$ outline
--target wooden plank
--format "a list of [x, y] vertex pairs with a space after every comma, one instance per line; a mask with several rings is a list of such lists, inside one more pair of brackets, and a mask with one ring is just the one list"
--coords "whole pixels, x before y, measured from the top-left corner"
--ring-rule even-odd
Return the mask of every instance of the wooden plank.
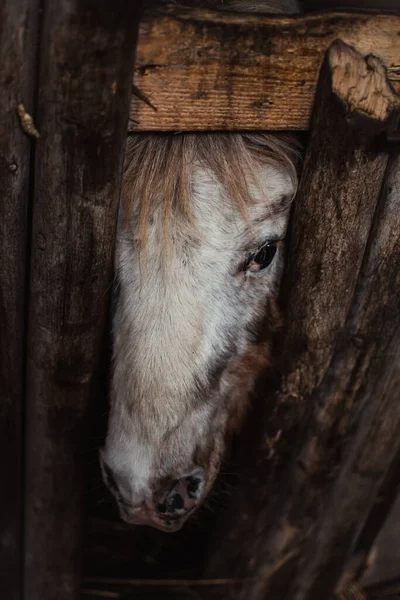
[[357, 543], [345, 569], [348, 574], [348, 578], [357, 579], [363, 588], [368, 587], [373, 583], [384, 583], [400, 575], [400, 546], [398, 542], [400, 534], [400, 451], [397, 460], [394, 460], [386, 475], [376, 500], [375, 504], [363, 526], [362, 530], [358, 536]]
[[[337, 436], [336, 451], [341, 447], [343, 454], [336, 467], [339, 471], [329, 495], [325, 495], [323, 508], [308, 537], [294, 586], [304, 598], [315, 600], [336, 586], [345, 586], [354, 574], [354, 565], [342, 573], [347, 558], [357, 543], [359, 532], [373, 509], [387, 472], [393, 464], [397, 464], [400, 450], [400, 413], [398, 406], [400, 379], [400, 278], [397, 266], [400, 260], [400, 162], [397, 158], [391, 165], [376, 214], [356, 289], [354, 302], [346, 326], [346, 333], [315, 400], [323, 399], [325, 406], [318, 417], [325, 420], [324, 433]], [[326, 440], [315, 445], [309, 440], [303, 454], [312, 449], [315, 453], [314, 464], [329, 457]], [[337, 406], [334, 419], [326, 414]]]
[[398, 118], [399, 97], [392, 95], [388, 104], [384, 70], [376, 59], [365, 60], [338, 41], [332, 47], [320, 78], [312, 133], [291, 224], [287, 271], [283, 288], [287, 325], [281, 348], [283, 374], [279, 391], [264, 399], [250, 421], [242, 445], [240, 485], [220, 531], [216, 531], [215, 548], [206, 576], [223, 576], [226, 571], [255, 578], [236, 598], [318, 600], [331, 597], [353, 544], [373, 505], [387, 470], [399, 450], [398, 432], [400, 415], [396, 408], [399, 367], [398, 354], [400, 346], [399, 276], [396, 270], [399, 258], [398, 198], [385, 190], [376, 211], [376, 200], [380, 193], [389, 154], [379, 144], [383, 130]]
[[0, 529], [0, 589], [5, 597], [11, 600], [19, 600], [21, 591], [22, 493], [22, 430], [24, 363], [24, 349], [26, 253], [29, 182], [32, 141], [22, 130], [18, 121], [17, 106], [23, 102], [29, 111], [33, 109], [34, 68], [36, 27], [38, 14], [38, 2], [26, 0], [6, 0], [0, 3], [0, 53], [1, 57], [0, 82], [0, 259], [0, 454], [1, 458]]
[[28, 341], [27, 439], [25, 571], [25, 600], [70, 600], [79, 596], [79, 585], [84, 489], [85, 444], [90, 440], [91, 425], [88, 417], [96, 395], [112, 275], [113, 254], [128, 115], [137, 24], [137, 3], [120, 0], [78, 1], [55, 0], [45, 5], [41, 41], [37, 128], [40, 133], [36, 151], [32, 235]]
[[308, 130], [319, 72], [325, 51], [334, 40], [339, 38], [354, 47], [363, 55], [373, 53], [380, 57], [388, 72], [390, 81], [400, 92], [400, 16], [383, 14], [331, 13], [314, 14], [302, 17], [273, 17], [245, 14], [232, 14], [180, 7], [170, 7], [162, 11], [148, 14], [142, 22], [133, 82], [151, 104], [136, 96], [132, 98], [129, 129], [133, 131], [172, 130], [224, 130], [229, 129]]

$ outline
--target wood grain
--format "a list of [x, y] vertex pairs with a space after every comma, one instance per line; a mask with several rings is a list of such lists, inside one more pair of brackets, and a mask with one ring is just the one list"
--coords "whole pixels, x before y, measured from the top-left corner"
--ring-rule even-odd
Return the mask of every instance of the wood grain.
[[35, 42], [39, 6], [37, 2], [26, 0], [6, 0], [0, 3], [0, 52], [1, 58], [0, 83], [0, 290], [0, 481], [0, 588], [2, 595], [10, 600], [19, 600], [22, 586], [22, 489], [23, 437], [22, 433], [25, 356], [24, 346], [26, 279], [26, 257], [30, 164], [33, 142], [21, 129], [17, 114], [17, 107], [21, 102], [25, 103], [29, 110], [33, 109]]
[[[299, 192], [291, 219], [287, 272], [283, 287], [283, 297], [287, 324], [281, 347], [283, 373], [278, 391], [262, 398], [247, 427], [240, 458], [241, 481], [224, 523], [216, 534], [215, 546], [207, 576], [223, 576], [226, 571], [255, 578], [256, 583], [247, 585], [235, 598], [317, 600], [330, 597], [339, 582], [349, 555], [373, 507], [387, 471], [399, 455], [398, 431], [400, 415], [397, 409], [399, 377], [400, 315], [398, 302], [400, 280], [395, 266], [399, 260], [398, 188], [391, 170], [381, 193], [388, 162], [388, 148], [382, 144], [382, 128], [398, 116], [397, 109], [383, 120], [356, 113], [347, 93], [340, 100], [332, 91], [334, 80], [331, 67], [338, 52], [361, 73], [360, 86], [364, 86], [362, 57], [339, 42], [332, 47], [322, 70], [318, 89], [311, 137], [307, 150]], [[380, 94], [381, 87], [373, 85], [379, 78], [372, 76], [366, 89], [367, 96]], [[355, 81], [348, 77], [349, 92]], [[344, 79], [339, 88], [344, 91]]]
[[[346, 585], [355, 574], [353, 570], [343, 571], [348, 557], [356, 546], [360, 530], [373, 510], [388, 471], [394, 465], [398, 466], [400, 443], [398, 432], [400, 427], [400, 413], [398, 406], [400, 379], [400, 278], [397, 266], [400, 260], [400, 161], [398, 156], [391, 161], [375, 216], [343, 338], [339, 340], [333, 359], [321, 385], [312, 399], [321, 408], [316, 412], [315, 429], [311, 431], [298, 459], [309, 472], [302, 477], [305, 484], [308, 476], [324, 478], [328, 486], [313, 497], [312, 504], [320, 506], [316, 520], [309, 523], [301, 559], [293, 587], [294, 593], [311, 600], [316, 600], [328, 590]], [[310, 494], [307, 503], [300, 510], [304, 516], [311, 509]], [[341, 453], [341, 457], [335, 460], [335, 454]], [[371, 546], [363, 548], [365, 555]]]
[[170, 7], [162, 11], [150, 13], [142, 20], [133, 82], [150, 103], [136, 96], [132, 98], [129, 130], [134, 131], [175, 130], [224, 130], [228, 129], [309, 130], [318, 75], [326, 49], [336, 39], [340, 39], [352, 46], [364, 56], [372, 53], [379, 57], [388, 71], [389, 82], [400, 92], [400, 16], [379, 14], [336, 13], [314, 14], [302, 17], [274, 17], [225, 13], [181, 7]]
[[79, 597], [79, 584], [83, 520], [85, 448], [91, 437], [90, 408], [96, 399], [112, 273], [113, 255], [127, 123], [137, 23], [137, 3], [128, 4], [123, 0], [77, 1], [55, 0], [45, 5], [41, 38], [39, 85], [40, 89], [36, 126], [40, 134], [36, 148], [34, 186], [29, 307], [26, 442], [26, 479], [25, 600], [71, 600]]

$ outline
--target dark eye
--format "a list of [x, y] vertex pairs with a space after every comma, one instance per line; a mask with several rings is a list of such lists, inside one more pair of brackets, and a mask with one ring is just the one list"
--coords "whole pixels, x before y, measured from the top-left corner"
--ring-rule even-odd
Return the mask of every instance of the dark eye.
[[251, 254], [248, 259], [245, 265], [245, 271], [253, 272], [255, 273], [263, 270], [269, 266], [272, 262], [276, 253], [277, 247], [277, 242], [272, 242], [263, 245], [257, 252]]

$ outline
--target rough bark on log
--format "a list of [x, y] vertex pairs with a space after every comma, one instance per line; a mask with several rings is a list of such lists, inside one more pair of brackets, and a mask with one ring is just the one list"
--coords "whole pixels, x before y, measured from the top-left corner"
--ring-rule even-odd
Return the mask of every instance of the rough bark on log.
[[38, 12], [38, 2], [26, 0], [7, 0], [0, 3], [0, 54], [1, 58], [0, 81], [0, 295], [0, 454], [1, 458], [0, 511], [0, 588], [2, 595], [11, 600], [19, 600], [21, 591], [22, 537], [22, 465], [23, 461], [22, 428], [24, 367], [24, 356], [26, 253], [30, 163], [32, 141], [23, 131], [18, 120], [17, 107], [22, 102], [30, 111], [33, 107], [35, 43]]
[[79, 596], [80, 562], [83, 504], [85, 442], [90, 438], [89, 410], [95, 398], [102, 353], [108, 303], [108, 293], [112, 280], [113, 251], [119, 202], [122, 167], [126, 135], [137, 24], [137, 3], [120, 0], [82, 1], [59, 0], [45, 4], [41, 42], [37, 128], [41, 136], [37, 143], [35, 166], [29, 306], [26, 481], [25, 600], [70, 600]]
[[319, 72], [325, 52], [335, 39], [340, 39], [352, 46], [363, 55], [376, 54], [387, 68], [390, 81], [400, 93], [400, 16], [379, 14], [325, 13], [296, 17], [277, 17], [243, 14], [231, 14], [201, 9], [172, 6], [154, 13], [150, 12], [141, 24], [134, 81], [141, 94], [132, 96], [130, 130], [178, 130], [275, 129], [308, 130]]
[[[244, 587], [242, 597], [251, 599], [314, 600], [330, 597], [361, 527], [367, 518], [388, 468], [398, 452], [399, 413], [392, 415], [396, 408], [399, 361], [393, 360], [400, 344], [399, 278], [396, 265], [399, 259], [398, 197], [385, 191], [375, 212], [389, 156], [381, 147], [383, 129], [394, 129], [398, 115], [398, 99], [385, 85], [384, 73], [376, 59], [365, 59], [340, 42], [336, 42], [330, 49], [322, 71], [316, 101], [312, 134], [307, 151], [300, 188], [292, 216], [287, 269], [283, 289], [287, 325], [282, 344], [283, 372], [280, 390], [259, 404], [265, 419], [248, 420], [247, 443], [243, 445], [241, 470], [245, 473], [218, 537], [227, 541], [216, 546], [207, 576], [222, 576], [226, 570], [255, 578], [253, 583]], [[354, 89], [354, 73], [363, 93], [358, 95]], [[385, 113], [387, 88], [392, 109]], [[246, 517], [256, 515], [253, 526]], [[372, 99], [364, 111], [366, 99]]]

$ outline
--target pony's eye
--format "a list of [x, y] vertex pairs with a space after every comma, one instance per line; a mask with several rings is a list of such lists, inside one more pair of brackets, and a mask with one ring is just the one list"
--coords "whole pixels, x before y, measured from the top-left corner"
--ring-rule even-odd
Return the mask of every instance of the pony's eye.
[[250, 255], [247, 261], [245, 266], [245, 270], [251, 272], [255, 273], [263, 270], [269, 266], [272, 262], [276, 253], [277, 247], [277, 243], [268, 243], [261, 247], [257, 252]]

